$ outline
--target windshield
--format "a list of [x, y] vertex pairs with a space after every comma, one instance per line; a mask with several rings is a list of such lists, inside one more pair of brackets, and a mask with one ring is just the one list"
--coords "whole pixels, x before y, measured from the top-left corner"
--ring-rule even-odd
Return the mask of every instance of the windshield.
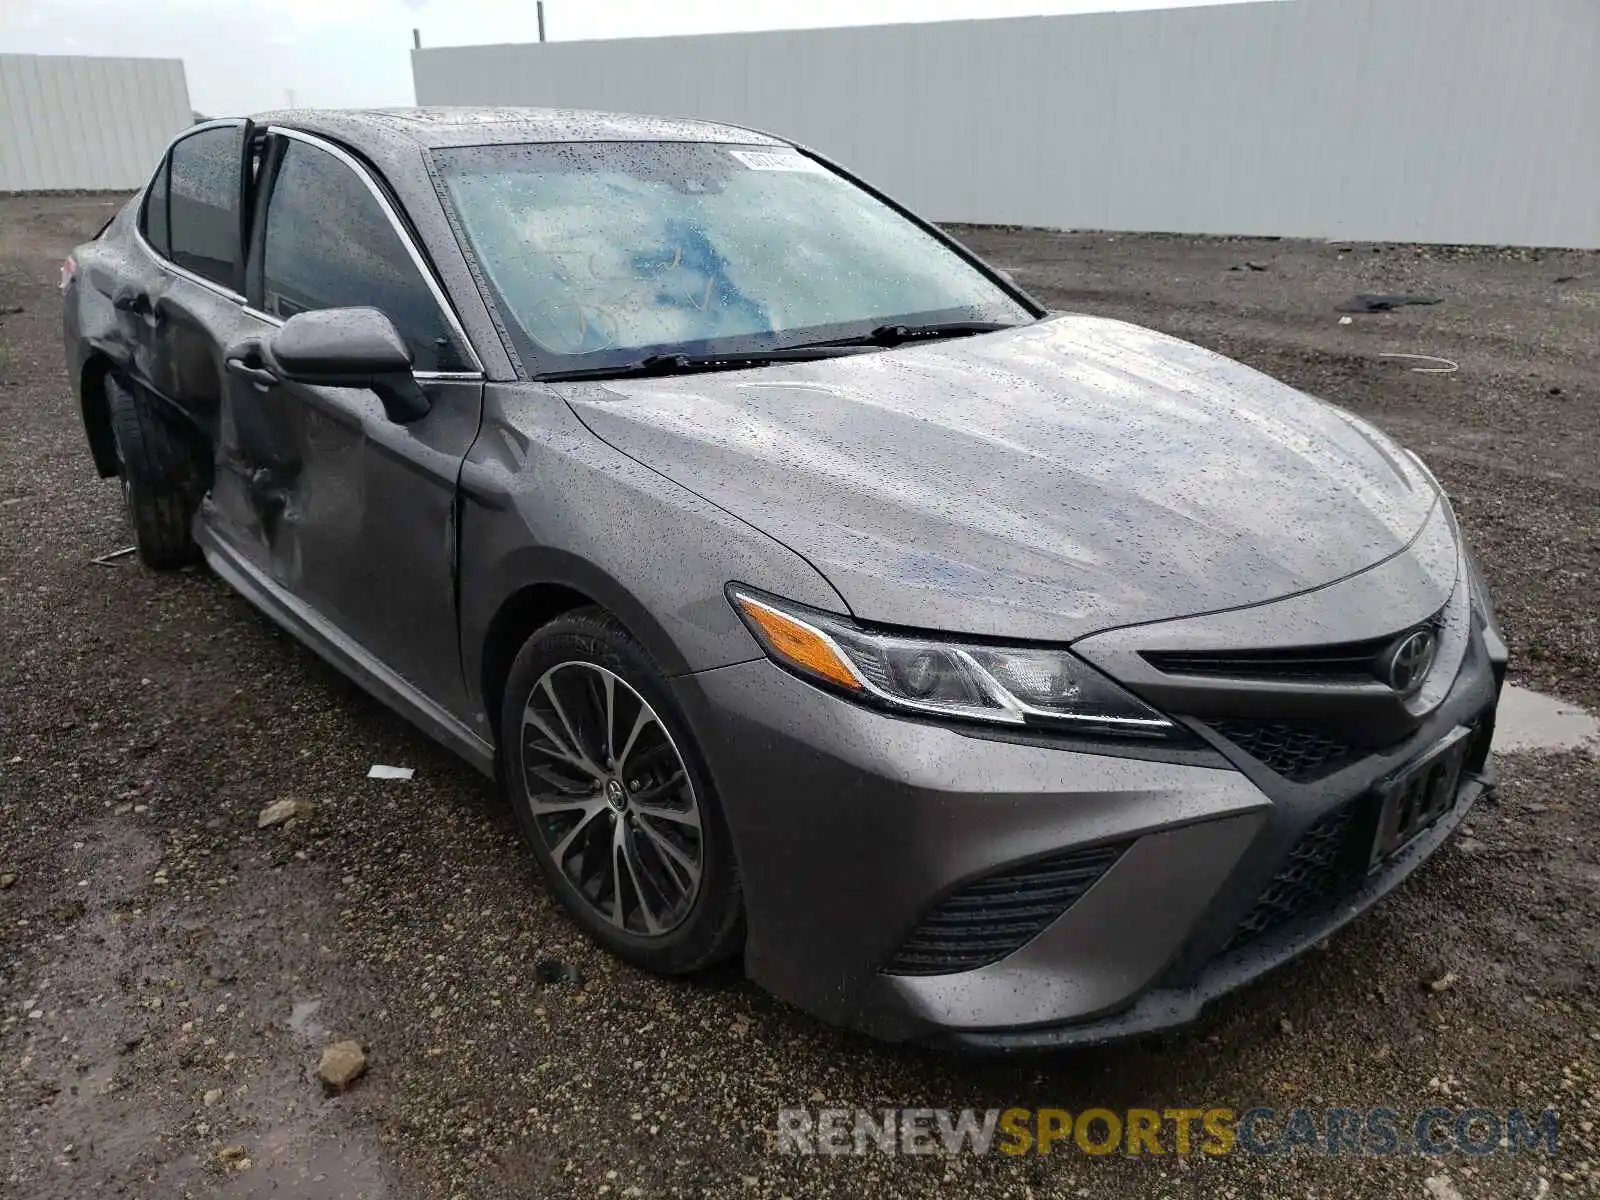
[[1027, 322], [1035, 315], [960, 255], [854, 184], [789, 147], [653, 142], [617, 142], [487, 146], [433, 151], [450, 199], [519, 348], [535, 373], [622, 365], [656, 353], [710, 354], [752, 351], [865, 334], [884, 325], [956, 321]]

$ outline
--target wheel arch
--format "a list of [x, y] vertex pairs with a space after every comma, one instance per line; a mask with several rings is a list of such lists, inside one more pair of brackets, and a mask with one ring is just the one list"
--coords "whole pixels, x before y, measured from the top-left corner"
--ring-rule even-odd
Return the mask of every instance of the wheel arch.
[[468, 677], [477, 683], [483, 710], [496, 742], [505, 685], [515, 658], [529, 637], [539, 628], [566, 613], [588, 607], [597, 608], [616, 621], [641, 644], [666, 676], [687, 672], [691, 668], [661, 626], [632, 594], [603, 572], [578, 558], [546, 549], [516, 557], [519, 566], [509, 576], [517, 581], [500, 589], [502, 596], [485, 622], [477, 642], [476, 662], [468, 662]]
[[480, 694], [490, 727], [498, 735], [499, 716], [511, 667], [521, 648], [534, 631], [565, 613], [595, 605], [591, 597], [563, 584], [546, 582], [528, 584], [506, 597], [491, 619], [485, 631], [481, 651], [479, 677]]
[[78, 391], [83, 424], [96, 470], [101, 478], [111, 478], [118, 474], [117, 452], [111, 426], [109, 401], [105, 388], [105, 380], [116, 368], [110, 357], [96, 350], [87, 357], [81, 369], [78, 382]]

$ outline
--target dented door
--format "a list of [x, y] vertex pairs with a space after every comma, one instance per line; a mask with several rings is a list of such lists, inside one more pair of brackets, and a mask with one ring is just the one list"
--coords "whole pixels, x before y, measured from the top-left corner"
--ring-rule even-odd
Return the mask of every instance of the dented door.
[[430, 700], [459, 715], [468, 713], [461, 671], [455, 601], [455, 497], [459, 469], [480, 425], [482, 380], [470, 347], [387, 194], [366, 167], [337, 145], [303, 132], [272, 127], [265, 134], [246, 276], [247, 316], [256, 326], [249, 336], [268, 342], [294, 314], [326, 308], [369, 307], [383, 311], [410, 348], [417, 379], [432, 404], [426, 416], [403, 425], [390, 421], [377, 395], [368, 389], [314, 386], [232, 371], [226, 375], [209, 520], [259, 570], [337, 629], [351, 651], [400, 676]]
[[[230, 374], [222, 421], [223, 438], [210, 510], [215, 529], [255, 566], [337, 628], [354, 645], [449, 710], [464, 711], [455, 608], [455, 489], [461, 463], [477, 432], [481, 384], [474, 380], [421, 380], [433, 406], [427, 417], [403, 426], [389, 420], [377, 395], [365, 389], [316, 387], [285, 382], [264, 385]], [[267, 337], [275, 326], [262, 322]]]

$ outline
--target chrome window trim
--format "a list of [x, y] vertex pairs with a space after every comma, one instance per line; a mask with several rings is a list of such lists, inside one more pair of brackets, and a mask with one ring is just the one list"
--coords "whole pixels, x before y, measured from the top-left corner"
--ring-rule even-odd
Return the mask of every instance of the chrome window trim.
[[[242, 294], [184, 268], [151, 245], [143, 234], [142, 223], [145, 205], [154, 175], [154, 171], [139, 193], [138, 213], [133, 225], [134, 240], [167, 270], [216, 294], [243, 304], [246, 299]], [[158, 160], [158, 171], [166, 166], [173, 148], [181, 141], [198, 133], [217, 128], [246, 126], [245, 118], [221, 118], [207, 121], [188, 127], [170, 139]]]
[[[267, 132], [311, 145], [330, 154], [354, 172], [374, 198], [407, 252], [434, 298], [450, 329], [464, 350], [471, 364], [471, 376], [483, 376], [484, 368], [448, 297], [387, 197], [362, 164], [342, 148], [315, 135], [276, 125], [269, 125]], [[427, 377], [454, 376], [467, 373], [447, 372], [419, 373]], [[270, 214], [271, 199], [269, 195], [267, 205]]]

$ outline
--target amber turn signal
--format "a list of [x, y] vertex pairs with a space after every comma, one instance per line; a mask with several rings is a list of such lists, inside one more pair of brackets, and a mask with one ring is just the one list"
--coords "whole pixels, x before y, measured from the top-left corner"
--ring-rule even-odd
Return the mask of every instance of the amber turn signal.
[[863, 689], [860, 680], [826, 635], [809, 625], [743, 594], [735, 593], [733, 598], [775, 657], [796, 668], [817, 676], [837, 686], [858, 691]]

